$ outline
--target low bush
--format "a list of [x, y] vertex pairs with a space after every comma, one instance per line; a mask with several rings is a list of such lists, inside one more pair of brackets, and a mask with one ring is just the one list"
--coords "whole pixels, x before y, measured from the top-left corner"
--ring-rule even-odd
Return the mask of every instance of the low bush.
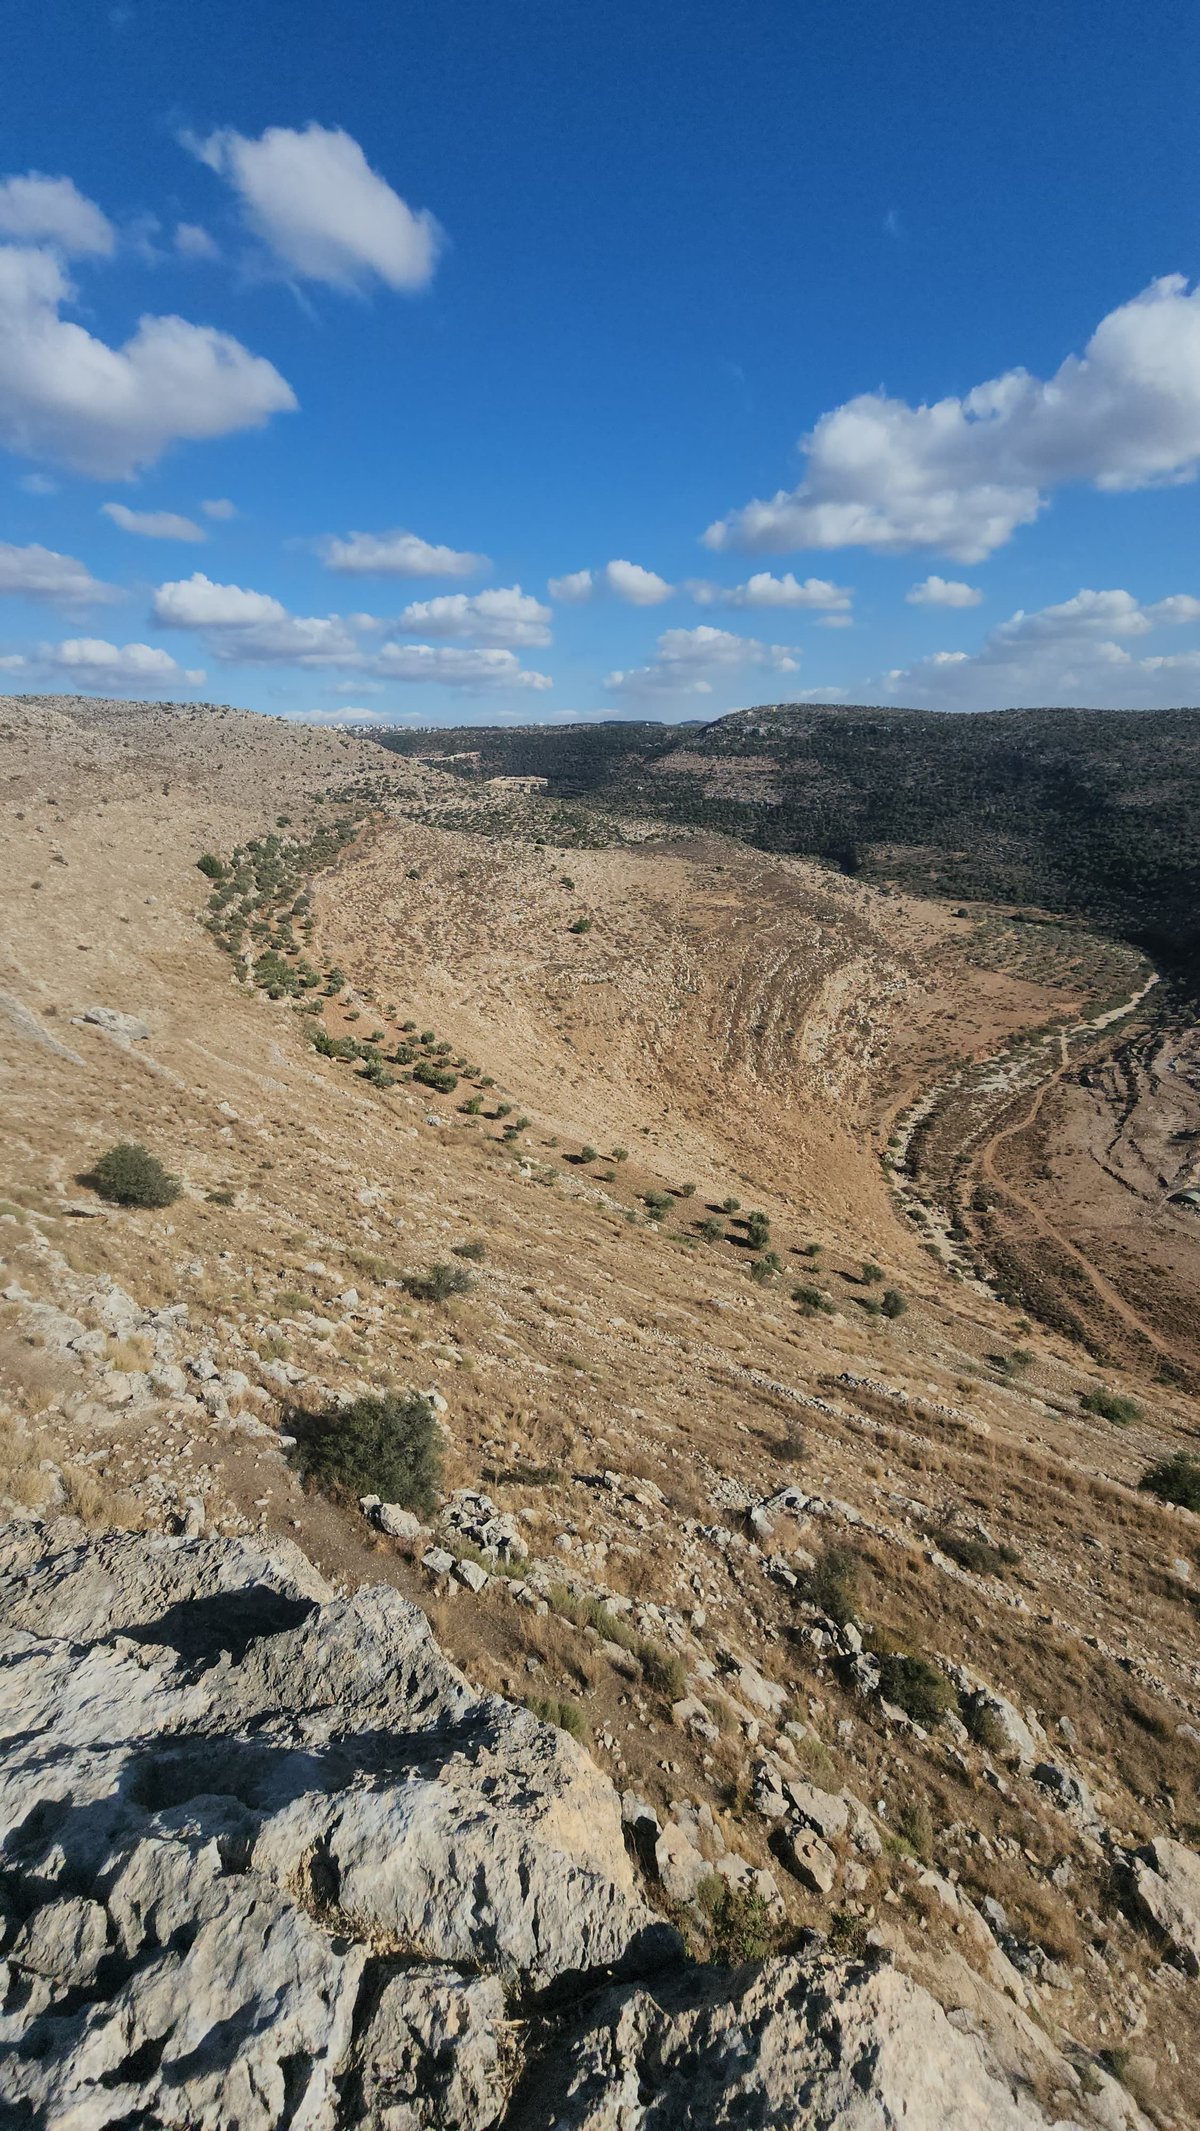
[[698, 1232], [701, 1237], [710, 1242], [715, 1242], [723, 1239], [725, 1234], [724, 1224], [716, 1216], [709, 1216], [699, 1224]]
[[1161, 1500], [1200, 1513], [1200, 1464], [1186, 1453], [1178, 1453], [1151, 1466], [1138, 1482], [1139, 1489], [1153, 1494]]
[[740, 1202], [736, 1197], [728, 1196], [721, 1203], [720, 1210], [727, 1215], [732, 1215], [738, 1213], [740, 1206]]
[[949, 1682], [938, 1668], [926, 1658], [891, 1651], [880, 1658], [880, 1692], [883, 1698], [898, 1707], [915, 1722], [927, 1727], [937, 1724], [957, 1701]]
[[902, 1293], [897, 1289], [888, 1286], [884, 1292], [880, 1305], [882, 1314], [886, 1317], [893, 1320], [897, 1319], [907, 1312], [908, 1304]]
[[355, 1500], [369, 1491], [421, 1514], [429, 1513], [436, 1501], [441, 1479], [441, 1439], [433, 1407], [425, 1397], [386, 1393], [364, 1396], [345, 1407], [332, 1406], [314, 1415], [292, 1417], [297, 1439], [294, 1460], [306, 1481], [339, 1500]]
[[472, 1277], [463, 1266], [437, 1261], [422, 1271], [405, 1274], [402, 1285], [415, 1300], [438, 1303], [470, 1291], [474, 1284]]
[[458, 1086], [458, 1077], [452, 1070], [427, 1062], [420, 1062], [413, 1068], [412, 1077], [414, 1081], [445, 1094], [451, 1093]]
[[840, 1626], [856, 1618], [858, 1599], [859, 1559], [850, 1548], [835, 1545], [824, 1548], [804, 1580], [804, 1591], [809, 1600]]
[[798, 1304], [803, 1315], [811, 1316], [821, 1312], [833, 1314], [833, 1305], [820, 1289], [810, 1284], [798, 1284], [792, 1291], [792, 1300]]
[[862, 1267], [861, 1278], [865, 1284], [874, 1285], [882, 1282], [885, 1277], [883, 1269], [872, 1261], [865, 1261]]
[[486, 1255], [486, 1243], [479, 1239], [471, 1239], [457, 1245], [453, 1246], [453, 1254], [459, 1258], [477, 1262], [482, 1261]]
[[205, 853], [197, 861], [197, 868], [209, 878], [215, 881], [222, 881], [226, 876], [226, 868], [220, 858], [211, 853]]
[[579, 1164], [588, 1165], [598, 1160], [598, 1150], [590, 1145], [586, 1145], [580, 1151], [578, 1158]]
[[643, 1194], [643, 1202], [651, 1219], [660, 1220], [672, 1209], [673, 1201], [669, 1193], [658, 1191], [650, 1191]]
[[578, 935], [587, 934], [592, 928], [592, 919], [582, 915], [569, 928], [572, 933]]
[[120, 1142], [107, 1151], [96, 1163], [89, 1180], [99, 1195], [110, 1202], [142, 1208], [163, 1208], [177, 1200], [181, 1189], [179, 1180], [168, 1172], [158, 1158], [138, 1143]]
[[748, 1245], [751, 1250], [757, 1252], [764, 1250], [770, 1242], [770, 1221], [763, 1211], [752, 1211], [747, 1218], [746, 1228]]
[[768, 1285], [782, 1270], [782, 1263], [776, 1251], [770, 1250], [753, 1260], [749, 1268], [750, 1277], [759, 1285]]
[[1141, 1418], [1141, 1408], [1132, 1397], [1102, 1388], [1080, 1395], [1080, 1403], [1083, 1410], [1120, 1426], [1130, 1425]]
[[708, 1917], [712, 1936], [711, 1959], [719, 1967], [733, 1967], [764, 1960], [771, 1951], [777, 1936], [765, 1901], [758, 1891], [732, 1888], [714, 1872], [700, 1882], [696, 1898]]
[[586, 1737], [586, 1723], [583, 1712], [578, 1703], [568, 1698], [527, 1698], [526, 1707], [540, 1720], [563, 1730], [578, 1741]]
[[657, 1645], [647, 1640], [638, 1643], [636, 1651], [647, 1686], [670, 1702], [676, 1702], [686, 1694], [687, 1676], [683, 1661], [677, 1653], [663, 1650]]

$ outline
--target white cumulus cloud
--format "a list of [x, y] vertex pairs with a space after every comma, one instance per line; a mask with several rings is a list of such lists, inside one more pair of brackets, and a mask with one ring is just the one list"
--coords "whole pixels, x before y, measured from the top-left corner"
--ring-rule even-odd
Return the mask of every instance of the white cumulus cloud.
[[203, 501], [200, 508], [207, 517], [215, 521], [226, 521], [234, 519], [238, 515], [237, 508], [228, 498], [217, 498]]
[[154, 621], [161, 627], [200, 628], [238, 626], [287, 619], [287, 609], [273, 596], [235, 586], [215, 583], [200, 571], [188, 579], [163, 583], [156, 589], [153, 604]]
[[147, 538], [193, 542], [203, 541], [208, 537], [199, 525], [185, 516], [167, 511], [136, 511], [118, 502], [110, 502], [101, 506], [102, 512], [124, 531]]
[[674, 588], [657, 573], [627, 560], [618, 559], [608, 562], [602, 573], [603, 581], [611, 592], [631, 605], [645, 606], [659, 604], [672, 596]]
[[194, 685], [204, 680], [203, 671], [184, 671], [164, 649], [136, 642], [119, 646], [102, 639], [84, 638], [63, 641], [48, 650], [49, 663], [57, 671], [84, 688], [126, 688], [139, 692], [184, 684]]
[[[454, 645], [377, 641], [381, 623], [368, 615], [297, 616], [271, 595], [234, 585], [217, 584], [198, 571], [189, 579], [162, 584], [154, 594], [153, 617], [158, 626], [198, 631], [210, 655], [220, 662], [294, 666], [305, 669], [335, 669], [361, 677], [354, 685], [362, 690], [375, 681], [423, 681], [442, 686], [491, 689], [503, 686], [541, 690], [553, 685], [546, 675], [523, 668], [512, 650], [495, 644], [470, 648]], [[513, 603], [527, 600], [517, 587], [508, 592], [484, 596], [507, 602], [508, 627], [531, 623]], [[443, 634], [466, 634], [459, 616], [452, 627], [446, 616]], [[527, 603], [548, 619], [548, 612], [530, 599]], [[427, 614], [422, 623], [428, 633], [434, 632]]]
[[962, 581], [952, 580], [933, 574], [921, 582], [913, 585], [905, 596], [908, 604], [962, 609], [980, 605], [984, 596], [981, 590]]
[[423, 288], [432, 277], [440, 244], [439, 226], [428, 211], [414, 211], [368, 163], [360, 145], [346, 132], [311, 123], [302, 130], [271, 126], [256, 140], [224, 128], [203, 141], [186, 140], [197, 156], [232, 185], [247, 223], [285, 268], [296, 275], [343, 289], [360, 289], [376, 277], [397, 291]]
[[1129, 648], [1161, 629], [1200, 624], [1200, 599], [1183, 593], [1146, 605], [1122, 588], [1083, 590], [1068, 600], [1030, 612], [1020, 610], [988, 633], [977, 651], [942, 650], [906, 669], [894, 669], [887, 677], [887, 692], [894, 700], [943, 709], [981, 710], [1014, 707], [1072, 706], [1149, 708], [1173, 706], [1200, 698], [1200, 650], [1166, 653], [1135, 652]]
[[331, 536], [319, 544], [319, 552], [326, 567], [341, 574], [391, 576], [410, 578], [449, 576], [459, 578], [473, 575], [489, 568], [488, 557], [429, 542], [410, 532], [397, 530], [378, 534], [353, 531], [344, 537]]
[[67, 609], [75, 609], [124, 597], [118, 589], [95, 579], [82, 561], [36, 544], [22, 547], [0, 541], [0, 593], [39, 599]]
[[65, 254], [111, 256], [116, 246], [116, 233], [101, 209], [79, 192], [71, 179], [32, 172], [0, 181], [0, 236], [26, 243], [51, 243]]
[[74, 294], [57, 257], [49, 250], [0, 245], [0, 443], [23, 456], [47, 458], [99, 479], [123, 478], [156, 461], [174, 441], [211, 439], [262, 425], [274, 414], [297, 406], [292, 389], [268, 360], [255, 356], [228, 334], [175, 317], [143, 316], [125, 345], [115, 349], [60, 314]]
[[594, 587], [593, 572], [589, 569], [582, 569], [557, 578], [548, 579], [548, 590], [550, 597], [561, 603], [572, 604], [583, 604], [591, 598]]
[[643, 667], [611, 672], [603, 683], [608, 692], [629, 696], [712, 694], [714, 676], [749, 667], [788, 673], [798, 670], [798, 657], [789, 647], [771, 645], [705, 624], [692, 629], [665, 630], [658, 638], [653, 659]]
[[405, 682], [424, 682], [463, 689], [517, 688], [542, 692], [553, 685], [550, 676], [522, 667], [513, 651], [499, 648], [471, 649], [441, 645], [387, 643], [367, 660], [365, 670], [382, 677]]
[[1184, 276], [1166, 275], [1100, 321], [1082, 355], [1070, 355], [1048, 381], [1014, 368], [964, 394], [918, 407], [880, 393], [862, 394], [823, 416], [803, 442], [807, 466], [799, 487], [747, 505], [711, 525], [704, 537], [709, 548], [769, 552], [857, 545], [892, 553], [935, 547], [965, 562], [981, 561], [1037, 516], [1055, 487], [1082, 482], [1112, 492], [1194, 480], [1200, 460], [1200, 286], [1190, 291]]
[[791, 571], [780, 577], [764, 571], [755, 573], [743, 584], [728, 588], [703, 580], [693, 582], [687, 587], [697, 604], [732, 609], [772, 608], [826, 610], [841, 613], [848, 612], [852, 601], [851, 589], [826, 580], [810, 577], [800, 582]]
[[550, 642], [551, 610], [518, 587], [489, 589], [474, 595], [459, 592], [409, 604], [395, 626], [405, 633], [466, 639], [477, 643], [504, 646], [544, 646]]

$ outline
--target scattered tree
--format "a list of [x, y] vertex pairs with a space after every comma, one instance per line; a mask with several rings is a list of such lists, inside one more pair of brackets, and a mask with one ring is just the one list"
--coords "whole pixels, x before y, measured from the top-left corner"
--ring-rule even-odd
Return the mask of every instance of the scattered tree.
[[306, 1480], [338, 1499], [355, 1499], [369, 1492], [425, 1515], [434, 1507], [441, 1480], [441, 1440], [433, 1407], [425, 1397], [385, 1393], [360, 1397], [348, 1406], [332, 1406], [312, 1416], [294, 1416], [295, 1461]]
[[114, 1203], [145, 1208], [162, 1208], [174, 1202], [180, 1194], [181, 1187], [178, 1179], [167, 1171], [159, 1159], [139, 1143], [121, 1142], [109, 1149], [97, 1162], [89, 1180], [100, 1196]]

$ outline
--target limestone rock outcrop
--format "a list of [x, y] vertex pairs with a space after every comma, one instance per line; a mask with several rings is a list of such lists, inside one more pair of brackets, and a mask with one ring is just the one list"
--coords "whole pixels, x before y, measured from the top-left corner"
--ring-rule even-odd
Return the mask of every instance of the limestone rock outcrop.
[[732, 1971], [698, 1966], [641, 1897], [614, 1789], [578, 1744], [523, 1709], [475, 1690], [438, 1650], [424, 1615], [388, 1586], [339, 1598], [290, 1544], [118, 1534], [95, 1540], [67, 1521], [0, 1531], [0, 2122], [73, 2131], [159, 2126], [174, 2131], [694, 2131], [725, 2125], [842, 2127], [842, 2131], [1046, 2131], [1050, 2124], [1142, 2127], [1135, 2110], [1096, 2081], [1106, 2114], [1065, 2059], [1045, 2047], [1032, 2072], [989, 2038], [974, 2013], [947, 2011], [878, 1949], [852, 1963], [821, 1950]]

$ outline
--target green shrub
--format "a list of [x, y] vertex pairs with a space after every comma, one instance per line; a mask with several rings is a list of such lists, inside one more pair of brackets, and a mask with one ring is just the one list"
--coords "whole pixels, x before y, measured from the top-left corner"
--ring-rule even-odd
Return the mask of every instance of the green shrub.
[[205, 853], [197, 860], [197, 868], [209, 878], [215, 881], [220, 881], [225, 878], [227, 869], [219, 857], [211, 853]]
[[586, 1735], [586, 1720], [578, 1703], [569, 1698], [527, 1698], [526, 1707], [542, 1721], [560, 1728], [577, 1740], [582, 1740]]
[[371, 1492], [424, 1515], [435, 1505], [441, 1478], [441, 1439], [432, 1405], [424, 1397], [386, 1392], [377, 1396], [362, 1396], [347, 1407], [330, 1407], [316, 1414], [295, 1418], [295, 1462], [306, 1480], [337, 1499], [350, 1500]]
[[573, 934], [580, 935], [589, 932], [592, 928], [592, 919], [582, 915], [569, 928]]
[[474, 1284], [472, 1277], [462, 1265], [451, 1265], [443, 1261], [436, 1261], [425, 1270], [404, 1275], [402, 1283], [407, 1292], [416, 1300], [438, 1303], [469, 1292]]
[[453, 1254], [462, 1259], [478, 1262], [484, 1260], [486, 1253], [486, 1245], [484, 1241], [477, 1239], [472, 1239], [453, 1246]]
[[939, 1549], [960, 1566], [976, 1573], [1001, 1574], [1005, 1568], [1014, 1565], [1020, 1559], [1016, 1549], [1009, 1547], [996, 1547], [976, 1536], [941, 1529], [933, 1535]]
[[472, 1116], [477, 1116], [481, 1113], [483, 1106], [482, 1097], [477, 1095], [467, 1100], [462, 1106], [462, 1114]]
[[883, 1269], [872, 1261], [865, 1261], [862, 1267], [861, 1277], [864, 1283], [871, 1285], [877, 1284], [883, 1281], [885, 1277]]
[[413, 1068], [412, 1077], [414, 1081], [431, 1088], [440, 1093], [449, 1094], [458, 1086], [458, 1076], [451, 1070], [426, 1062], [421, 1062]]
[[924, 1794], [918, 1792], [909, 1797], [901, 1807], [897, 1820], [897, 1831], [901, 1841], [916, 1858], [927, 1863], [932, 1855], [934, 1829], [930, 1807]]
[[148, 1208], [162, 1208], [174, 1202], [179, 1196], [181, 1187], [178, 1179], [167, 1172], [160, 1160], [139, 1143], [120, 1142], [107, 1151], [96, 1163], [89, 1180], [99, 1195], [109, 1201], [125, 1205]]
[[696, 1186], [694, 1182], [686, 1182], [677, 1187], [677, 1193], [680, 1198], [689, 1198], [695, 1195], [696, 1190]]
[[810, 1317], [821, 1312], [833, 1314], [833, 1305], [820, 1289], [815, 1286], [801, 1283], [792, 1289], [792, 1298], [800, 1307], [802, 1314]]
[[822, 1245], [817, 1242], [809, 1242], [801, 1248], [799, 1255], [810, 1260], [814, 1260], [820, 1256], [822, 1251]]
[[893, 1320], [897, 1319], [907, 1312], [908, 1304], [902, 1293], [897, 1288], [887, 1287], [884, 1292], [881, 1302], [881, 1311], [884, 1316]]
[[1200, 1464], [1186, 1453], [1178, 1453], [1149, 1467], [1138, 1483], [1139, 1489], [1152, 1493], [1162, 1501], [1184, 1507], [1200, 1514]]
[[590, 1145], [586, 1145], [580, 1151], [578, 1159], [580, 1164], [587, 1165], [595, 1162], [598, 1158], [598, 1150]]
[[749, 1268], [750, 1277], [759, 1285], [769, 1284], [782, 1270], [782, 1263], [776, 1251], [767, 1251], [753, 1261]]
[[636, 1651], [647, 1685], [670, 1702], [678, 1701], [685, 1695], [687, 1687], [686, 1669], [680, 1656], [675, 1651], [665, 1651], [647, 1639], [637, 1643]]
[[721, 1967], [736, 1967], [764, 1960], [772, 1950], [776, 1935], [765, 1901], [758, 1891], [729, 1887], [717, 1873], [705, 1876], [698, 1887], [696, 1899], [709, 1918], [712, 1935], [711, 1957], [714, 1964]]
[[618, 1164], [623, 1163], [628, 1160], [628, 1150], [622, 1147], [614, 1147], [611, 1155], [611, 1159]]
[[721, 1203], [721, 1211], [727, 1215], [732, 1215], [738, 1213], [740, 1206], [740, 1202], [736, 1197], [728, 1196]]
[[1135, 1422], [1141, 1418], [1141, 1407], [1131, 1397], [1102, 1388], [1080, 1395], [1080, 1403], [1083, 1410], [1107, 1420], [1119, 1426], [1125, 1426]]
[[852, 1549], [833, 1545], [824, 1548], [804, 1580], [805, 1596], [824, 1613], [841, 1626], [856, 1618], [858, 1599], [859, 1560]]
[[659, 1191], [650, 1191], [643, 1194], [643, 1202], [651, 1219], [660, 1220], [671, 1210], [673, 1203], [671, 1194]]
[[748, 1215], [746, 1225], [748, 1246], [755, 1252], [765, 1249], [770, 1240], [770, 1221], [763, 1211], [753, 1211]]
[[937, 1667], [925, 1658], [892, 1652], [880, 1657], [880, 1692], [883, 1698], [898, 1707], [914, 1721], [925, 1726], [935, 1726], [955, 1703], [956, 1698], [949, 1682]]
[[699, 1224], [698, 1232], [703, 1239], [712, 1242], [724, 1239], [725, 1231], [723, 1223], [717, 1217], [709, 1216]]

